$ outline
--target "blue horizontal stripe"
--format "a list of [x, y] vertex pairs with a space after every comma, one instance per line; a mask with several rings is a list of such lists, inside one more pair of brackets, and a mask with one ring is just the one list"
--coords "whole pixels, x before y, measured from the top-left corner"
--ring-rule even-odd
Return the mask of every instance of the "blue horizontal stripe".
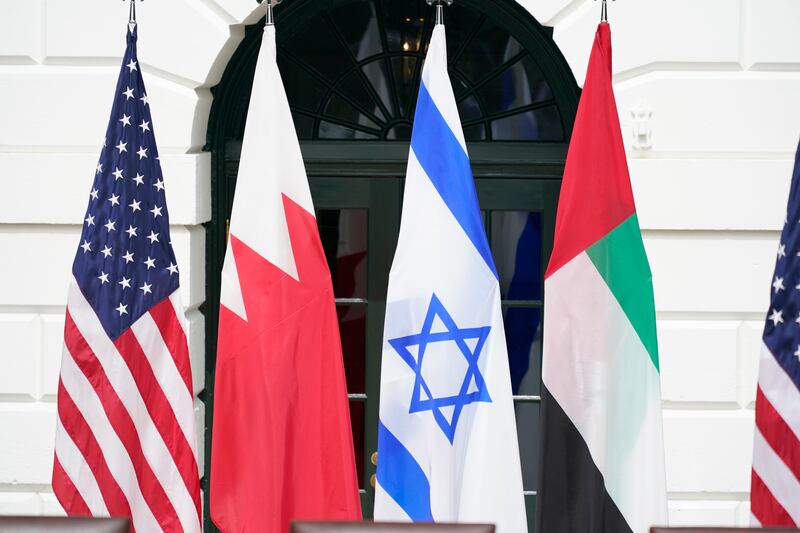
[[412, 455], [398, 439], [379, 421], [377, 470], [376, 477], [381, 486], [408, 515], [414, 521], [433, 521], [430, 497], [430, 484], [424, 472]]
[[421, 83], [412, 133], [411, 146], [417, 159], [438, 192], [485, 262], [496, 278], [498, 277], [484, 229], [469, 160], [465, 151], [435, 104], [423, 83]]

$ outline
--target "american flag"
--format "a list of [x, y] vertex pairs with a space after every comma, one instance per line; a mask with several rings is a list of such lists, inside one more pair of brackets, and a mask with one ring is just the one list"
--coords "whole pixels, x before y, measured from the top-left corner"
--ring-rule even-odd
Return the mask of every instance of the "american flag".
[[179, 273], [171, 244], [163, 178], [155, 141], [149, 104], [136, 52], [136, 25], [129, 26], [127, 47], [117, 84], [108, 129], [96, 170], [69, 287], [58, 398], [53, 488], [58, 499], [69, 515], [131, 516], [135, 530], [200, 532], [201, 513], [192, 381], [183, 311], [179, 296]]
[[771, 292], [771, 303], [764, 331], [760, 360], [756, 406], [756, 423], [751, 488], [751, 507], [752, 521], [755, 525], [772, 526], [800, 526], [800, 150], [799, 146], [792, 180], [786, 218], [779, 245]]

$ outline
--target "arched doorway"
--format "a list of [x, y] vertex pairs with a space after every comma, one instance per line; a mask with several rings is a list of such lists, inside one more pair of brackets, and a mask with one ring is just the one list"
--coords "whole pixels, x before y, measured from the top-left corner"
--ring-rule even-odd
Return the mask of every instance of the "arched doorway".
[[[376, 448], [379, 377], [386, 286], [399, 225], [408, 144], [423, 58], [433, 25], [433, 10], [422, 0], [290, 0], [276, 7], [278, 59], [305, 159], [322, 238], [333, 276], [342, 336], [364, 516], [372, 517], [373, 452]], [[528, 509], [533, 523], [541, 348], [542, 276], [550, 253], [559, 186], [579, 93], [574, 77], [546, 28], [539, 25], [522, 7], [510, 0], [459, 0], [445, 11], [450, 71], [491, 247], [500, 274]], [[245, 37], [229, 63], [220, 84], [215, 88], [206, 148], [212, 152], [212, 222], [207, 226], [206, 376], [206, 455], [208, 459], [213, 409], [213, 374], [220, 273], [251, 85], [264, 21], [247, 28]]]

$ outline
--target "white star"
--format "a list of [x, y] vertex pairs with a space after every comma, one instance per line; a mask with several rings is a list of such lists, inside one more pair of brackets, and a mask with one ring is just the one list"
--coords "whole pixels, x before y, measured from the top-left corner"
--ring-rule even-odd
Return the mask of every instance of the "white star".
[[143, 295], [146, 294], [153, 292], [151, 290], [152, 284], [144, 283], [139, 289], [143, 291]]
[[129, 206], [132, 210], [134, 213], [139, 210], [141, 210], [140, 206], [141, 202], [134, 199], [133, 201]]
[[162, 208], [158, 206], [155, 206], [150, 212], [153, 214], [154, 218], [157, 218], [158, 216], [162, 216], [161, 210]]
[[134, 90], [131, 88], [129, 87], [128, 86], [126, 91], [123, 91], [123, 95], [124, 93], [126, 97], [126, 100], [134, 97], [133, 96]]
[[116, 231], [115, 225], [115, 221], [111, 221], [109, 218], [109, 221], [104, 225], [108, 232], [115, 231]]
[[144, 133], [146, 131], [150, 131], [150, 129], [149, 122], [143, 120], [141, 125], [140, 123], [139, 127], [142, 129], [142, 133]]
[[140, 148], [137, 152], [137, 155], [139, 155], [139, 159], [145, 158], [149, 157], [147, 155], [147, 149], [144, 149], [146, 148], [140, 146]]
[[159, 242], [158, 239], [158, 233], [154, 233], [151, 229], [150, 235], [146, 237], [150, 240], [151, 244], [155, 242]]
[[88, 240], [84, 240], [83, 244], [80, 247], [83, 249], [84, 253], [91, 251], [91, 245]]
[[125, 259], [126, 264], [130, 262], [133, 262], [134, 258], [134, 254], [132, 252], [128, 251], [124, 254], [123, 258]]
[[101, 249], [101, 252], [104, 256], [106, 258], [110, 256], [112, 256], [112, 248], [106, 245], [102, 251]]
[[97, 199], [98, 197], [98, 190], [93, 188], [91, 192], [90, 193], [90, 197], [93, 199]]
[[133, 181], [136, 182], [137, 186], [142, 185], [143, 183], [144, 176], [139, 174], [137, 171], [137, 174], [135, 178], [133, 178]]
[[118, 168], [116, 168], [114, 172], [112, 174], [114, 175], [115, 179], [116, 180], [120, 179], [124, 179], [123, 172], [123, 170]]
[[130, 120], [131, 116], [125, 115], [123, 112], [123, 115], [121, 119], [119, 121], [123, 123], [123, 127], [130, 125]]
[[777, 254], [779, 259], [786, 256], [785, 246], [782, 242], [781, 244], [780, 242]]
[[102, 271], [101, 270], [101, 275], [96, 279], [99, 279], [101, 281], [101, 285], [108, 283], [108, 274]]
[[120, 303], [118, 307], [119, 308], [114, 309], [119, 313], [119, 316], [122, 316], [124, 314], [128, 314], [127, 311], [127, 306]]
[[119, 151], [120, 155], [123, 152], [127, 152], [126, 145], [127, 147], [127, 143], [123, 143], [121, 140], [120, 142], [116, 147]]
[[170, 275], [175, 274], [178, 272], [177, 265], [173, 264], [175, 263], [170, 263], [170, 264], [167, 268], [167, 269], [170, 273]]
[[800, 360], [800, 346], [799, 344], [795, 352], [794, 351], [794, 355]]
[[134, 227], [131, 225], [129, 225], [129, 229], [125, 230], [128, 234], [129, 238], [136, 237], [137, 235], [137, 229], [139, 228]]
[[85, 220], [88, 226], [92, 226], [95, 225], [94, 220], [94, 216], [89, 214]]
[[148, 270], [155, 267], [155, 259], [154, 259], [149, 256], [148, 256], [147, 260], [144, 261], [144, 264], [147, 266]]
[[144, 105], [148, 105], [149, 104], [149, 100], [147, 94], [144, 94], [140, 99], [143, 103]]
[[102, 173], [103, 169], [103, 167], [101, 163], [98, 163], [97, 167], [96, 168], [96, 174]]
[[113, 195], [109, 198], [109, 202], [110, 202], [112, 206], [117, 205], [119, 205], [119, 196], [117, 195]]
[[780, 290], [784, 290], [785, 288], [783, 284], [783, 278], [779, 277], [776, 276], [774, 281], [772, 285], [775, 290], [776, 295]]
[[124, 291], [125, 288], [129, 288], [131, 287], [130, 283], [131, 279], [127, 278], [126, 279], [123, 275], [122, 281], [118, 282], [122, 287]]
[[780, 311], [776, 309], [774, 309], [768, 319], [773, 321], [773, 326], [777, 326], [779, 323], [783, 323], [784, 321], [782, 315], [782, 311]]
[[134, 70], [138, 70], [137, 67], [136, 63], [132, 58], [130, 61], [126, 66], [130, 69], [129, 72], [133, 72]]
[[164, 183], [163, 178], [154, 183], [154, 187], [158, 190], [156, 191], [160, 191], [164, 190]]

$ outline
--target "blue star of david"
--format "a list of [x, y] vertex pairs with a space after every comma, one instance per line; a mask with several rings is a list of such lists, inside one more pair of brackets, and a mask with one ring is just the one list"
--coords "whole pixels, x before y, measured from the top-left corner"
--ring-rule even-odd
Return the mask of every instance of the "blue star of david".
[[[433, 295], [420, 333], [387, 340], [399, 355], [411, 368], [416, 373], [409, 413], [413, 413], [431, 410], [435, 420], [452, 445], [457, 424], [464, 406], [474, 402], [492, 402], [477, 362], [492, 326], [469, 328], [459, 328], [437, 296]], [[428, 384], [422, 374], [422, 367], [427, 345], [438, 342], [453, 342], [469, 364], [457, 395], [435, 398]], [[445, 331], [431, 333], [434, 321], [437, 316], [446, 327]], [[453, 406], [452, 419], [448, 421], [441, 408]], [[418, 346], [418, 355], [416, 359], [408, 349], [412, 346]], [[477, 339], [476, 347], [471, 350], [466, 341]]]

